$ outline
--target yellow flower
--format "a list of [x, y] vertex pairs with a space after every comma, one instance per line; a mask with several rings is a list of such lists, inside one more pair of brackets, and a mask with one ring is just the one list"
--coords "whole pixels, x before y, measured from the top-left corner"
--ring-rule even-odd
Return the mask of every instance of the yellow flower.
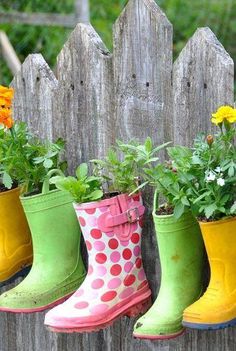
[[0, 86], [0, 106], [5, 107], [11, 107], [12, 101], [14, 94], [14, 92], [13, 88], [9, 88], [2, 86]]
[[215, 112], [217, 113], [212, 114], [213, 119], [212, 117], [211, 122], [217, 125], [225, 121], [225, 120], [229, 122], [230, 123], [235, 123], [236, 121], [236, 109], [231, 107], [232, 106], [222, 106]]

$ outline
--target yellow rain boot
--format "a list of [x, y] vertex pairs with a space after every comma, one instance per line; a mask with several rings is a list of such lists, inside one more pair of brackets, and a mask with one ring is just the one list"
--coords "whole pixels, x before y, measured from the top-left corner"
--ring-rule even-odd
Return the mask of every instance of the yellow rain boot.
[[32, 262], [32, 247], [30, 231], [27, 222], [22, 206], [19, 199], [20, 191], [19, 187], [12, 190], [0, 192], [0, 286], [10, 283], [12, 280], [21, 275], [25, 275], [29, 270], [28, 266], [30, 266]]
[[231, 218], [214, 222], [201, 222], [200, 225], [208, 256], [211, 272], [210, 282], [206, 292], [199, 300], [185, 309], [183, 319], [183, 325], [187, 327], [198, 329], [219, 329], [231, 326], [236, 325], [236, 271], [235, 267], [236, 261], [236, 217]]

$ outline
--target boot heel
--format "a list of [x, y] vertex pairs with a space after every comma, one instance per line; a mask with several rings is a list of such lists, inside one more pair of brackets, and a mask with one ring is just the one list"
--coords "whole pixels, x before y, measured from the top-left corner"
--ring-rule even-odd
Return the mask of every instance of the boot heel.
[[126, 310], [125, 316], [130, 317], [135, 317], [141, 314], [144, 314], [150, 308], [152, 304], [151, 297], [147, 297], [149, 298], [132, 307], [127, 311]]

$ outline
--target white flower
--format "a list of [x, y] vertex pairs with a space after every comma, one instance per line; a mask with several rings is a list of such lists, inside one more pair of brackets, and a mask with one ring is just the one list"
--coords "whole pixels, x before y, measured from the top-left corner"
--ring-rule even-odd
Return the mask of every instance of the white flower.
[[216, 176], [211, 170], [206, 177], [207, 178], [205, 178], [207, 182], [210, 182], [215, 180], [216, 178]]
[[220, 186], [224, 186], [225, 184], [225, 180], [222, 178], [218, 178], [217, 180], [217, 184]]
[[216, 166], [215, 172], [219, 173], [223, 170], [220, 169], [222, 168], [218, 166], [217, 168]]

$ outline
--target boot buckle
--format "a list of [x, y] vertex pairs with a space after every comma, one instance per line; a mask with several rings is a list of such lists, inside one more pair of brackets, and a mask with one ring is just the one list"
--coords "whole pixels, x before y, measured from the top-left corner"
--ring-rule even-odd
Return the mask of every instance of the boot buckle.
[[[140, 218], [138, 207], [134, 207], [134, 208], [129, 209], [126, 211], [128, 222], [129, 223], [133, 223], [139, 220]], [[135, 216], [135, 218], [133, 218], [133, 213]]]

